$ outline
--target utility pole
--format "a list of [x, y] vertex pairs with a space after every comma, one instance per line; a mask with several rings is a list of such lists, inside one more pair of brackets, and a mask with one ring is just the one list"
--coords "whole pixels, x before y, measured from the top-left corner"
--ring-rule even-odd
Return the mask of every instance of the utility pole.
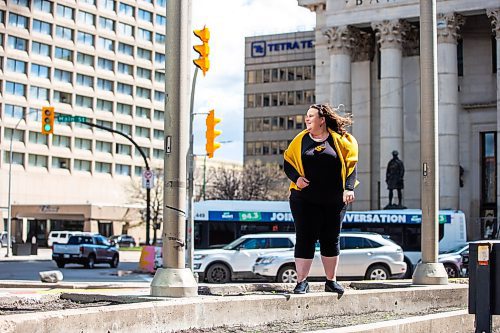
[[165, 48], [166, 52], [165, 113], [164, 204], [163, 237], [163, 268], [158, 269], [151, 284], [151, 296], [177, 297], [196, 296], [198, 291], [198, 287], [191, 270], [185, 267], [186, 187], [186, 163], [188, 151], [188, 132], [187, 127], [189, 119], [188, 97], [189, 87], [189, 54], [188, 50], [191, 21], [191, 0], [168, 0], [166, 11], [166, 34], [167, 38]]
[[422, 263], [418, 264], [413, 275], [413, 284], [438, 285], [448, 284], [448, 277], [442, 263], [437, 263], [438, 251], [439, 196], [438, 133], [438, 106], [437, 93], [438, 89], [437, 74], [437, 45], [436, 0], [420, 0], [420, 47], [421, 95], [420, 99], [421, 109], [421, 128], [420, 132], [421, 148], [421, 162], [422, 166], [421, 183], [422, 228], [421, 237]]

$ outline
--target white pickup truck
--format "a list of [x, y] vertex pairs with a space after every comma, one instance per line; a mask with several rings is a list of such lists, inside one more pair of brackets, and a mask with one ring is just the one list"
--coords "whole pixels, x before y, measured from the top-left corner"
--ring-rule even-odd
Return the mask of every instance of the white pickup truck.
[[72, 263], [81, 264], [88, 268], [94, 268], [95, 264], [102, 263], [108, 263], [112, 268], [116, 268], [119, 263], [119, 252], [115, 245], [110, 243], [103, 235], [76, 235], [70, 237], [67, 244], [63, 244], [53, 243], [53, 249], [52, 258], [56, 263], [59, 268], [63, 268], [65, 264]]

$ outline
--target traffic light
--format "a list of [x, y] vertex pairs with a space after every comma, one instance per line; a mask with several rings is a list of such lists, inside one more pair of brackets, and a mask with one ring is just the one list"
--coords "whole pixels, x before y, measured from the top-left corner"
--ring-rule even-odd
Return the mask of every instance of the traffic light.
[[208, 158], [213, 158], [214, 152], [216, 149], [220, 148], [221, 144], [216, 142], [215, 143], [215, 138], [222, 133], [220, 130], [216, 130], [215, 127], [221, 120], [220, 118], [216, 118], [215, 115], [214, 110], [211, 110], [208, 115], [206, 119], [206, 150]]
[[42, 107], [42, 134], [52, 134], [54, 129], [54, 117], [55, 119], [54, 107]]
[[200, 30], [193, 30], [194, 35], [200, 39], [202, 43], [201, 45], [194, 45], [193, 48], [199, 55], [200, 57], [192, 62], [203, 72], [203, 76], [208, 71], [210, 66], [210, 62], [208, 58], [209, 52], [209, 47], [208, 42], [210, 38], [210, 33], [209, 28], [205, 27]]

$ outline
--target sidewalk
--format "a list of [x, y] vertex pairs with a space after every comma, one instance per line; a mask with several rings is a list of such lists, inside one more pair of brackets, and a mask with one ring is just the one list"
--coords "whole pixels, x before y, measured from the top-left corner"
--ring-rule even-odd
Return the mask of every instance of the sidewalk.
[[[13, 256], [11, 252], [9, 257], [5, 257], [7, 250], [5, 246], [0, 249], [0, 263], [3, 261], [23, 261], [46, 260], [52, 260], [52, 250], [49, 248], [38, 248], [38, 255], [22, 256]], [[141, 254], [141, 251], [120, 251], [120, 262], [139, 262]]]

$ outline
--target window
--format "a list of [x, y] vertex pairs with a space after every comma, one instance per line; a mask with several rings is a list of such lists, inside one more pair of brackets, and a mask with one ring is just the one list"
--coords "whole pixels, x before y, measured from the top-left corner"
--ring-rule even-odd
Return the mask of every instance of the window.
[[27, 17], [10, 12], [9, 15], [9, 24], [10, 26], [24, 29], [28, 29], [28, 17]]
[[[24, 166], [24, 155], [23, 153], [13, 152], [12, 155], [12, 164], [16, 165], [20, 165]], [[4, 162], [6, 163], [10, 163], [10, 153], [9, 151], [5, 151], [4, 158]]]
[[160, 102], [164, 102], [165, 98], [165, 93], [161, 91], [155, 91], [155, 95], [154, 97], [155, 101]]
[[137, 106], [136, 109], [135, 113], [135, 117], [139, 118], [150, 119], [150, 109], [142, 107]]
[[79, 31], [77, 35], [77, 43], [93, 47], [95, 44], [95, 36], [91, 34]]
[[154, 110], [154, 119], [160, 121], [164, 121], [164, 111], [158, 110]]
[[98, 39], [98, 48], [99, 48], [103, 50], [110, 51], [114, 52], [114, 41], [106, 38], [100, 37]]
[[165, 61], [165, 54], [159, 53], [155, 53], [155, 63], [162, 65], [164, 65]]
[[75, 138], [75, 149], [83, 150], [87, 150], [90, 151], [92, 147], [92, 140], [88, 139], [80, 138]]
[[[109, 121], [106, 121], [98, 119], [96, 120], [96, 124], [102, 126], [106, 128], [112, 129], [113, 127], [113, 123]], [[97, 130], [103, 131], [105, 130], [99, 129]]]
[[123, 23], [118, 23], [118, 26], [117, 33], [124, 36], [131, 37], [133, 38], [134, 36], [134, 31], [133, 26]]
[[69, 41], [73, 41], [73, 29], [57, 25], [56, 28], [56, 36], [59, 38], [64, 39]]
[[119, 62], [118, 63], [118, 67], [117, 69], [118, 73], [119, 73], [132, 76], [133, 72], [133, 67], [134, 66]]
[[100, 0], [98, 1], [99, 9], [100, 9], [112, 11], [115, 11], [115, 1], [113, 0]]
[[132, 131], [132, 129], [131, 125], [124, 124], [116, 122], [116, 130], [128, 135], [131, 135]]
[[104, 173], [111, 174], [111, 165], [110, 163], [100, 162], [95, 162], [95, 172], [100, 173]]
[[149, 50], [148, 50], [138, 47], [137, 50], [137, 56], [138, 58], [146, 60], [151, 61], [152, 57], [152, 52]]
[[135, 17], [134, 14], [134, 7], [124, 3], [120, 3], [119, 5], [118, 14], [121, 15], [132, 17], [132, 18]]
[[54, 101], [56, 102], [68, 104], [71, 104], [71, 94], [66, 92], [58, 91], [54, 90]]
[[54, 146], [62, 148], [70, 148], [70, 144], [71, 142], [70, 137], [61, 135], [56, 135], [54, 134], [52, 138], [52, 146]]
[[7, 71], [24, 74], [26, 74], [26, 62], [20, 60], [12, 59], [8, 59], [7, 62]]
[[159, 44], [165, 44], [165, 36], [164, 34], [156, 33], [155, 34], [155, 42]]
[[33, 41], [32, 40], [31, 53], [39, 55], [44, 56], [50, 57], [50, 47], [49, 45]]
[[79, 10], [77, 19], [78, 23], [79, 23], [86, 24], [84, 25], [95, 27], [95, 15], [92, 14], [84, 11], [80, 11]]
[[294, 247], [294, 244], [287, 238], [270, 238], [268, 248], [290, 248]]
[[58, 169], [68, 169], [69, 171], [69, 160], [68, 158], [58, 157], [52, 157], [52, 167]]
[[164, 136], [164, 131], [158, 129], [154, 129], [153, 135], [154, 139], [161, 140], [163, 140]]
[[28, 0], [12, 0], [11, 2], [16, 5], [19, 6], [28, 7]]
[[131, 156], [131, 147], [130, 145], [122, 144], [117, 143], [116, 145], [116, 149], [115, 150], [116, 154]]
[[104, 153], [111, 153], [112, 149], [112, 143], [110, 142], [100, 141], [96, 140], [96, 151]]
[[73, 51], [64, 48], [56, 47], [55, 52], [55, 58], [63, 60], [71, 61], [72, 63], [73, 59]]
[[132, 85], [122, 83], [118, 82], [117, 87], [117, 91], [118, 93], [130, 96], [132, 96]]
[[[150, 157], [150, 153], [149, 148], [145, 147], [140, 147], [145, 156], [148, 158]], [[142, 157], [142, 156], [138, 148], [136, 148], [135, 151], [135, 157]]]
[[79, 95], [77, 94], [76, 96], [75, 105], [79, 107], [86, 108], [92, 108], [93, 104], [93, 98], [91, 97]]
[[49, 23], [43, 22], [39, 20], [33, 19], [32, 30], [34, 32], [36, 32], [46, 36], [52, 36], [52, 25]]
[[151, 70], [145, 68], [139, 67], [137, 67], [137, 74], [136, 74], [138, 78], [142, 78], [144, 79], [151, 80]]
[[117, 164], [115, 166], [115, 174], [120, 175], [130, 176], [131, 174], [131, 168], [129, 165]]
[[9, 36], [8, 39], [8, 46], [11, 48], [16, 49], [22, 51], [27, 51], [28, 40], [18, 37], [14, 36]]
[[48, 136], [43, 134], [39, 132], [29, 132], [29, 142], [35, 144], [47, 145], [48, 141]]
[[54, 72], [54, 77], [55, 81], [66, 83], [72, 83], [72, 73], [68, 71], [57, 69], [55, 69]]
[[139, 137], [145, 138], [149, 138], [150, 136], [150, 129], [145, 127], [137, 126], [135, 128], [135, 135]]
[[62, 18], [70, 20], [73, 20], [74, 18], [74, 10], [73, 8], [58, 4], [57, 7], [57, 15], [58, 19]]
[[97, 99], [96, 109], [100, 111], [108, 112], [112, 112], [113, 108], [113, 102], [101, 99]]
[[157, 7], [158, 6], [164, 8], [166, 8], [166, 1], [168, 0], [156, 0]]
[[162, 159], [164, 154], [163, 150], [161, 149], [153, 149], [153, 157], [157, 159]]
[[482, 194], [481, 203], [483, 210], [489, 205], [496, 205], [496, 180], [497, 176], [496, 167], [496, 139], [495, 132], [483, 132], [481, 135], [481, 184], [481, 192]]
[[4, 116], [6, 117], [18, 119], [22, 119], [24, 116], [24, 107], [15, 105], [7, 104], [5, 104], [4, 112]]
[[158, 14], [156, 16], [156, 25], [163, 26], [163, 27], [166, 26], [166, 17]]
[[76, 159], [74, 161], [74, 170], [81, 171], [90, 172], [91, 170], [91, 162], [86, 160], [82, 160]]
[[161, 72], [155, 72], [155, 81], [161, 83], [165, 83], [165, 74]]
[[98, 60], [98, 68], [108, 71], [113, 71], [113, 68], [114, 64], [112, 60], [107, 59], [99, 57]]
[[101, 91], [113, 92], [113, 88], [114, 82], [109, 80], [99, 78], [97, 82], [97, 85], [98, 89], [103, 90]]
[[151, 90], [146, 88], [140, 87], [136, 87], [136, 97], [147, 99], [150, 99], [151, 97]]
[[80, 64], [89, 66], [93, 67], [94, 65], [94, 56], [78, 52], [77, 57], [77, 62]]
[[39, 11], [47, 13], [52, 13], [52, 2], [47, 0], [33, 0], [33, 8], [37, 11]]
[[86, 5], [91, 5], [95, 6], [95, 0], [79, 0], [79, 3], [88, 4]]
[[30, 99], [45, 101], [48, 101], [49, 99], [49, 90], [46, 88], [35, 86], [31, 86], [30, 89]]
[[19, 83], [10, 81], [6, 81], [5, 92], [5, 93], [10, 95], [26, 97], [26, 85]]
[[99, 27], [104, 30], [106, 30], [110, 32], [115, 32], [115, 21], [111, 19], [104, 17], [101, 16], [99, 19]]
[[138, 19], [144, 21], [152, 23], [152, 13], [148, 11], [141, 9], [139, 9], [138, 12]]
[[76, 84], [80, 86], [89, 87], [89, 88], [93, 88], [93, 77], [82, 74], [77, 74]]
[[120, 42], [118, 45], [118, 52], [124, 54], [124, 55], [133, 56], [133, 46], [128, 44], [122, 43]]
[[119, 114], [131, 116], [132, 114], [132, 105], [125, 104], [121, 103], [117, 103], [117, 113]]
[[142, 28], [138, 28], [137, 37], [138, 39], [149, 42], [152, 42], [152, 32], [148, 30]]
[[17, 129], [15, 130], [11, 128], [5, 128], [4, 135], [4, 141], [8, 141], [12, 140], [14, 142], [24, 142], [24, 131], [22, 130]]
[[457, 41], [457, 69], [458, 75], [459, 77], [463, 77], [464, 63], [463, 43], [463, 39], [461, 38], [460, 37]]

